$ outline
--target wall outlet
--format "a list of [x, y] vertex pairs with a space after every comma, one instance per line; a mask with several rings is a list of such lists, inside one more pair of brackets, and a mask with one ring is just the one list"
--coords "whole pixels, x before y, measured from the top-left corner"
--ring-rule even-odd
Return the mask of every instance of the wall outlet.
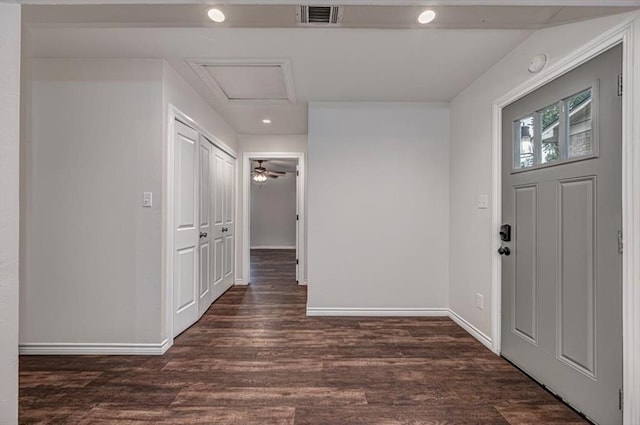
[[143, 192], [143, 202], [142, 206], [145, 207], [151, 207], [152, 205], [152, 192]]
[[476, 305], [478, 309], [483, 310], [484, 310], [484, 298], [482, 294], [478, 293], [476, 295]]
[[478, 200], [477, 208], [480, 209], [488, 209], [488, 195], [479, 195]]

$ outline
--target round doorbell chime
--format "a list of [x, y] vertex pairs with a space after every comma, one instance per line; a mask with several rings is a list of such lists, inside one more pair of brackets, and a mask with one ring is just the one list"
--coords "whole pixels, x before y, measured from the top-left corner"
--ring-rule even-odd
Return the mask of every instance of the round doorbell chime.
[[545, 66], [547, 62], [547, 56], [544, 54], [538, 54], [530, 59], [528, 67], [528, 71], [531, 73], [537, 73], [541, 71]]

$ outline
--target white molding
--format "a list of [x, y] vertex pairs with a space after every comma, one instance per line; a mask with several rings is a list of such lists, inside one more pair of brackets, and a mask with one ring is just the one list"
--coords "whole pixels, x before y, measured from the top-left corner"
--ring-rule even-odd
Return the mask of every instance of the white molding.
[[303, 277], [298, 281], [305, 281], [304, 273], [306, 261], [305, 238], [305, 222], [306, 201], [305, 197], [306, 183], [305, 153], [299, 152], [244, 152], [242, 159], [242, 171], [243, 175], [241, 177], [243, 190], [242, 195], [243, 202], [242, 209], [242, 217], [240, 225], [242, 229], [242, 256], [241, 277], [238, 279], [249, 282], [250, 270], [250, 196], [251, 181], [250, 178], [251, 161], [253, 158], [268, 159], [280, 159], [284, 158], [297, 159], [298, 161], [299, 178], [301, 183], [297, 189], [297, 197], [298, 213], [299, 219], [298, 224], [302, 231], [298, 232], [297, 244], [298, 252], [298, 276]]
[[453, 311], [454, 310], [449, 309], [449, 317], [457, 324], [461, 327], [472, 336], [488, 348], [493, 351], [493, 342], [491, 338], [469, 322], [459, 315]]
[[169, 339], [165, 339], [162, 343], [155, 344], [149, 343], [24, 343], [19, 345], [19, 351], [20, 355], [162, 355], [170, 348], [172, 344]]
[[234, 159], [238, 158], [237, 152], [224, 142], [200, 125], [188, 115], [184, 113], [174, 105], [170, 103], [168, 107], [169, 109], [169, 117], [174, 120], [177, 119], [198, 132], [206, 138], [213, 144], [228, 154]]
[[492, 339], [473, 325], [449, 308], [355, 308], [333, 307], [306, 307], [306, 316], [323, 317], [321, 316], [332, 317], [431, 317], [448, 317], [481, 343], [491, 350], [492, 348]]
[[[511, 0], [446, 0], [446, 6], [632, 6], [639, 6], [638, 0]], [[63, 5], [67, 4], [186, 4], [202, 4], [204, 0], [13, 0], [22, 4], [37, 4], [46, 5], [59, 4]], [[325, 0], [319, 3], [330, 5], [345, 5], [402, 6], [443, 6], [443, 0]], [[225, 5], [300, 5], [310, 3], [305, 0], [225, 0], [221, 2]]]
[[449, 317], [449, 308], [355, 308], [333, 307], [307, 307], [306, 312], [306, 316], [343, 316], [382, 317]]
[[[219, 100], [226, 104], [235, 105], [240, 105], [261, 104], [270, 105], [295, 104], [297, 100], [291, 62], [289, 59], [243, 58], [232, 59], [204, 58], [191, 58], [184, 60], [194, 72]], [[207, 66], [223, 66], [276, 66], [280, 68], [282, 73], [287, 95], [287, 99], [230, 99], [215, 79], [205, 68]]]
[[249, 282], [241, 278], [237, 278], [235, 282], [235, 286], [248, 286], [249, 284]]
[[623, 43], [623, 71], [624, 77], [622, 147], [622, 179], [624, 244], [623, 259], [623, 364], [624, 403], [623, 424], [630, 425], [640, 423], [640, 368], [640, 120], [635, 119], [640, 113], [640, 14], [636, 13], [620, 24], [587, 43], [528, 81], [494, 101], [492, 113], [492, 192], [493, 199], [492, 222], [495, 235], [492, 242], [494, 254], [492, 258], [492, 315], [493, 351], [499, 355], [501, 348], [501, 261], [497, 251], [500, 242], [496, 231], [501, 223], [501, 131], [502, 125], [501, 114], [504, 107], [560, 76], [570, 71], [619, 43]]
[[277, 250], [292, 250], [296, 248], [296, 246], [295, 245], [291, 246], [271, 245], [265, 245], [263, 246], [251, 246], [250, 249], [256, 249]]
[[640, 14], [624, 35], [623, 46], [623, 73], [624, 77], [623, 104], [623, 131], [622, 162], [623, 224], [624, 243], [623, 252], [623, 371], [624, 405], [623, 420], [624, 424], [640, 424], [640, 249], [640, 122], [637, 118], [640, 114]]
[[308, 281], [306, 280], [301, 280], [303, 281], [299, 281], [299, 285], [304, 286], [308, 286]]

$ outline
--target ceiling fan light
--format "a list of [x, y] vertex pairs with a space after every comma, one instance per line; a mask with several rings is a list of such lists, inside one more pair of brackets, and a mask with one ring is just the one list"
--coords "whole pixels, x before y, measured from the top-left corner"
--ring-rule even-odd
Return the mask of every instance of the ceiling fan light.
[[256, 173], [252, 178], [256, 183], [261, 184], [265, 183], [267, 180], [267, 176], [263, 173]]

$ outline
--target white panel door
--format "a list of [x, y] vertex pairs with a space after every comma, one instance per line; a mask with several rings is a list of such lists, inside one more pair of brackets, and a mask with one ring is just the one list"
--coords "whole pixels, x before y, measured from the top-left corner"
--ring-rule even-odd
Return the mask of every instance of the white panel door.
[[223, 230], [224, 236], [224, 263], [223, 272], [224, 286], [231, 287], [234, 283], [235, 234], [235, 159], [223, 153], [224, 159], [224, 188], [223, 192], [224, 202], [224, 214], [223, 218], [224, 224]]
[[175, 120], [174, 145], [174, 223], [173, 234], [174, 238], [173, 267], [173, 336], [178, 335], [195, 322], [198, 317], [198, 294], [199, 234], [198, 210], [199, 204], [198, 181], [198, 160], [199, 138], [198, 132]]
[[200, 265], [199, 288], [199, 316], [203, 315], [212, 303], [212, 291], [214, 272], [214, 250], [212, 246], [213, 234], [212, 236], [213, 203], [214, 159], [214, 153], [215, 147], [204, 137], [200, 135], [200, 155], [199, 159], [200, 175], [200, 212], [199, 251]]
[[234, 222], [233, 218], [234, 186], [235, 181], [233, 173], [235, 165], [235, 160], [219, 149], [215, 147], [213, 163], [214, 174], [213, 187], [213, 217], [212, 221], [213, 229], [212, 233], [213, 265], [212, 300], [216, 299], [233, 285]]

